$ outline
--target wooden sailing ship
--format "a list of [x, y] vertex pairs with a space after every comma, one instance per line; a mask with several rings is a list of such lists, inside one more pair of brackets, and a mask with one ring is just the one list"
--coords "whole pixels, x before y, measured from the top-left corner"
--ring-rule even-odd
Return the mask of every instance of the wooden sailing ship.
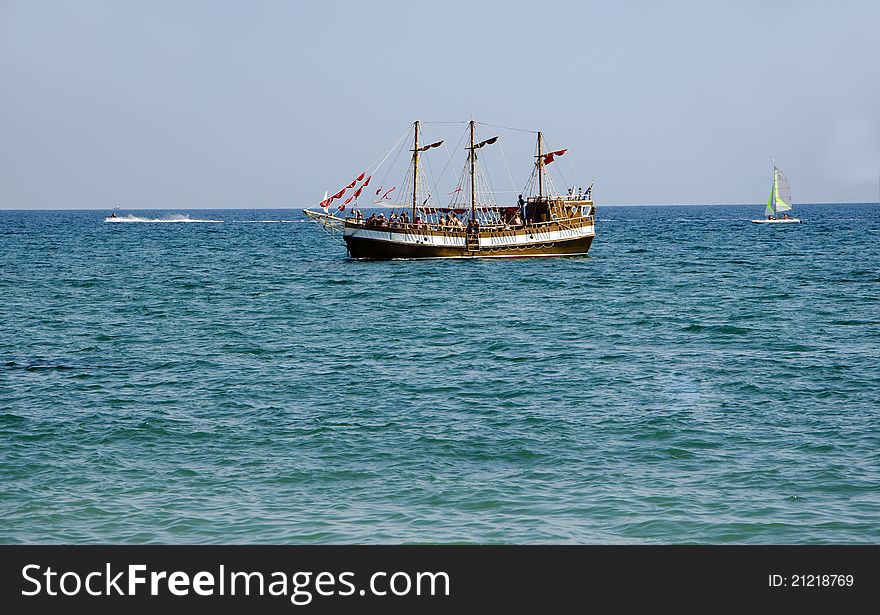
[[[411, 168], [404, 183], [411, 200], [405, 209], [399, 202], [388, 219], [382, 214], [366, 217], [356, 208], [346, 217], [329, 214], [329, 204], [344, 195], [345, 189], [321, 203], [324, 212], [305, 210], [306, 215], [327, 230], [341, 234], [350, 257], [361, 259], [492, 258], [567, 256], [587, 255], [595, 236], [595, 208], [592, 201], [592, 183], [586, 191], [570, 189], [566, 195], [553, 194], [551, 181], [548, 186], [545, 168], [568, 150], [545, 152], [543, 135], [538, 131], [536, 161], [527, 188], [515, 204], [501, 205], [483, 202], [478, 197], [478, 177], [478, 151], [484, 146], [494, 144], [498, 136], [475, 143], [475, 121], [469, 121], [470, 141], [467, 164], [450, 203], [444, 207], [434, 206], [420, 191], [420, 155], [443, 142], [420, 145], [420, 123], [415, 121]], [[345, 203], [357, 198], [370, 180], [368, 176], [363, 185]], [[357, 180], [364, 180], [364, 172]], [[354, 188], [355, 180], [347, 188]]]

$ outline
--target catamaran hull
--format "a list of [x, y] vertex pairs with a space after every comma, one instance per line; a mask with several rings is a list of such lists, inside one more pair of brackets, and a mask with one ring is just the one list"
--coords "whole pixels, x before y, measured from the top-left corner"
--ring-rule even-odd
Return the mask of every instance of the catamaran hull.
[[352, 258], [365, 259], [428, 259], [451, 258], [516, 258], [587, 255], [595, 235], [590, 235], [535, 244], [513, 245], [481, 246], [476, 249], [469, 249], [465, 246], [452, 246], [422, 245], [379, 240], [348, 235], [344, 237], [349, 254]]
[[759, 219], [751, 220], [752, 223], [761, 224], [786, 224], [799, 223], [803, 222], [799, 219], [793, 218], [786, 219]]

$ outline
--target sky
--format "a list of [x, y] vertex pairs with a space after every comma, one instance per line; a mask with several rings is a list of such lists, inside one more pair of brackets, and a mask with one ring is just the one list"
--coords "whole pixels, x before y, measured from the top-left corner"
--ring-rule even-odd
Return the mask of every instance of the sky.
[[543, 131], [552, 146], [569, 149], [563, 170], [583, 183], [594, 180], [593, 198], [598, 205], [762, 203], [769, 193], [773, 161], [788, 175], [796, 202], [877, 202], [880, 179], [880, 3], [874, 1], [587, 2], [562, 0], [489, 2], [477, 0], [340, 2], [181, 0], [0, 0], [0, 209], [289, 208], [312, 205], [381, 157], [414, 120], [428, 121], [426, 136], [446, 138], [448, 147], [431, 154], [434, 166], [443, 167], [448, 153], [456, 173], [464, 164], [466, 151], [454, 148], [465, 126], [441, 122], [478, 120], [483, 138], [499, 134], [505, 150], [484, 150], [493, 183], [512, 191], [526, 184], [534, 158], [533, 134], [492, 128], [487, 124]]

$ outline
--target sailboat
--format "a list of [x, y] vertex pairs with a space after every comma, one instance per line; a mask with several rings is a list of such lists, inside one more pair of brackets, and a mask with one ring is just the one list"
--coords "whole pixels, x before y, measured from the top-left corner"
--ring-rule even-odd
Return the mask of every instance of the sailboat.
[[751, 222], [759, 224], [780, 224], [801, 223], [800, 219], [792, 217], [789, 213], [792, 209], [792, 204], [790, 187], [787, 179], [781, 170], [774, 165], [774, 175], [770, 193], [765, 212], [767, 218], [751, 220]]
[[[379, 199], [371, 204], [391, 208], [390, 216], [372, 214], [366, 219], [355, 203], [346, 217], [337, 216], [353, 199], [357, 199], [372, 177], [366, 171], [342, 189], [319, 204], [322, 211], [304, 210], [305, 214], [327, 232], [340, 232], [350, 258], [366, 259], [508, 258], [587, 255], [595, 236], [592, 185], [586, 190], [571, 188], [567, 194], [558, 194], [547, 172], [547, 167], [568, 150], [545, 151], [543, 133], [537, 131], [537, 151], [531, 177], [516, 203], [498, 204], [487, 180], [481, 176], [480, 158], [487, 147], [497, 143], [498, 135], [477, 142], [475, 121], [468, 122], [469, 142], [467, 162], [449, 203], [442, 206], [433, 202], [433, 192], [421, 174], [420, 158], [444, 142], [420, 144], [420, 121], [412, 125], [413, 135], [411, 164], [399, 191], [383, 186], [374, 192]], [[328, 213], [329, 205], [336, 199], [342, 199], [347, 189], [353, 189], [359, 181], [362, 185], [339, 206], [335, 214]]]

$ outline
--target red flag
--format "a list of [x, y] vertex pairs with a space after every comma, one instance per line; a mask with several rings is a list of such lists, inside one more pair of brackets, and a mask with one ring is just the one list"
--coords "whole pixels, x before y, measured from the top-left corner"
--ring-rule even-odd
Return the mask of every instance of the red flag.
[[453, 192], [448, 193], [447, 197], [461, 191], [462, 189], [461, 187], [457, 187]]
[[366, 172], [362, 172], [356, 179], [355, 181], [360, 181], [364, 179], [365, 173]]
[[382, 192], [383, 188], [381, 185], [376, 191], [375, 194], [377, 196]]
[[361, 186], [354, 194], [353, 196], [355, 197], [359, 197], [362, 191], [364, 186]]
[[332, 201], [334, 199], [331, 197], [320, 202], [320, 207], [324, 208], [326, 211], [326, 209]]
[[548, 153], [544, 157], [544, 166], [554, 162], [555, 156], [561, 156], [566, 153], [567, 149], [563, 149]]
[[362, 187], [365, 187], [369, 185], [371, 178], [371, 176], [368, 176]]
[[343, 188], [332, 197], [334, 199], [338, 199], [342, 197], [342, 196], [345, 192], [347, 188]]
[[388, 199], [389, 197], [388, 195], [395, 190], [396, 190], [396, 187], [393, 187], [393, 188], [389, 190], [382, 196], [382, 200]]
[[345, 188], [350, 188], [354, 187], [357, 182], [356, 178], [355, 180], [351, 180], [353, 181]]
[[426, 151], [432, 148], [438, 147], [443, 143], [442, 139], [441, 141], [436, 142], [419, 148], [417, 151], [421, 152]]
[[354, 196], [355, 195], [348, 197], [345, 201], [342, 208], [344, 209], [344, 205], [346, 205], [353, 200]]
[[495, 143], [498, 139], [500, 137], [496, 136], [489, 139], [487, 139], [475, 145], [474, 148], [475, 149], [481, 148], [486, 145], [490, 145]]

